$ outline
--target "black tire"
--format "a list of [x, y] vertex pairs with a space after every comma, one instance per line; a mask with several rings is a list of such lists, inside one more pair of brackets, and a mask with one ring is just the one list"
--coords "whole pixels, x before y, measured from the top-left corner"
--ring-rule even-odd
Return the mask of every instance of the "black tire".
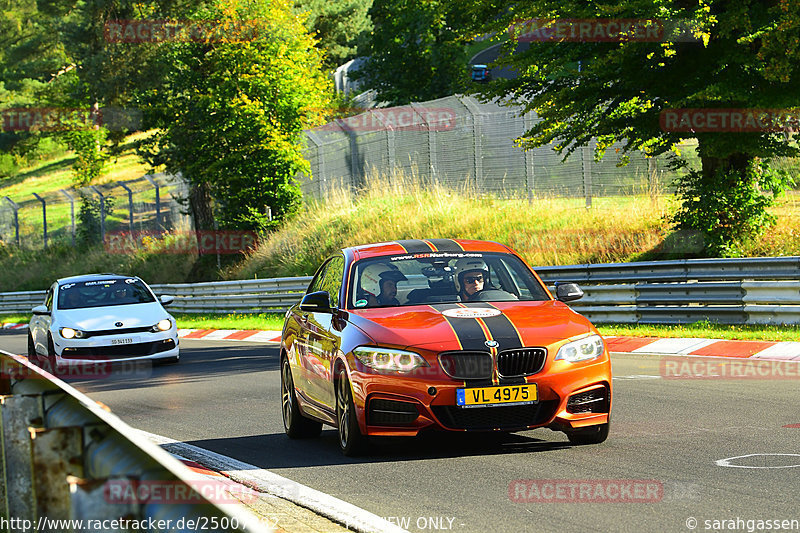
[[337, 420], [338, 440], [342, 453], [346, 456], [356, 456], [365, 452], [367, 447], [367, 437], [361, 433], [357, 419], [349, 381], [344, 369], [340, 367], [335, 381], [336, 395], [336, 410]]
[[296, 439], [318, 437], [321, 433], [322, 427], [322, 423], [305, 417], [300, 412], [295, 393], [289, 360], [283, 357], [281, 365], [281, 387], [282, 415], [285, 432], [289, 438]]
[[599, 444], [605, 441], [608, 437], [610, 426], [610, 422], [603, 424], [566, 432], [569, 440], [572, 444], [581, 445]]
[[27, 357], [30, 362], [34, 364], [38, 362], [38, 356], [35, 350], [35, 345], [33, 341], [30, 331], [27, 336]]
[[52, 338], [48, 333], [47, 349], [46, 358], [43, 360], [40, 359], [42, 368], [52, 374], [57, 376], [60, 370], [57, 363], [56, 354]]

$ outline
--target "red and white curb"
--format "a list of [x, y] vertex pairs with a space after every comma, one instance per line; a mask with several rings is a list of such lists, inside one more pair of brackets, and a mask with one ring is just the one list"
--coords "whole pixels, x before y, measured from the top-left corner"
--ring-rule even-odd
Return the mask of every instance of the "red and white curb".
[[694, 338], [671, 338], [608, 336], [605, 339], [609, 351], [615, 353], [699, 356], [721, 357], [794, 361], [800, 361], [800, 342], [781, 342], [725, 340]]
[[[696, 338], [673, 338], [606, 336], [605, 338], [609, 351], [615, 353], [631, 353], [666, 355], [706, 356], [796, 361], [800, 361], [800, 342], [743, 341]], [[192, 339], [238, 341], [269, 343], [280, 343], [281, 331], [248, 330], [180, 329], [178, 329], [179, 338]], [[2, 329], [26, 329], [28, 324], [3, 323]]]
[[275, 343], [279, 343], [281, 339], [281, 331], [249, 330], [225, 330], [203, 329], [178, 329], [178, 334], [180, 338], [192, 339], [215, 340], [224, 340]]

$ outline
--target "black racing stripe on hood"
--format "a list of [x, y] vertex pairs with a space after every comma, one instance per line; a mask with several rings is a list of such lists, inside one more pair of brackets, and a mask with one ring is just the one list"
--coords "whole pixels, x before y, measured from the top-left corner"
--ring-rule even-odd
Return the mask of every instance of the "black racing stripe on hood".
[[428, 241], [435, 246], [438, 251], [443, 252], [460, 252], [464, 250], [462, 246], [455, 241], [451, 239], [428, 239]]
[[[450, 324], [459, 340], [463, 350], [489, 352], [488, 348], [485, 343], [487, 339], [480, 325], [476, 319], [468, 318], [452, 318], [445, 315], [442, 315]], [[459, 309], [463, 306], [456, 304], [435, 304], [430, 306], [440, 312], [450, 309]]]
[[[482, 319], [488, 328], [494, 340], [498, 341], [499, 345], [497, 349], [499, 352], [510, 349], [522, 348], [523, 344], [519, 334], [510, 320], [506, 315], [502, 313], [492, 317], [483, 317]], [[465, 306], [470, 307], [497, 309], [497, 308], [487, 303], [469, 303]]]
[[433, 251], [429, 245], [425, 241], [418, 239], [411, 239], [407, 240], [401, 240], [395, 241], [405, 249], [407, 253], [420, 253], [431, 252]]

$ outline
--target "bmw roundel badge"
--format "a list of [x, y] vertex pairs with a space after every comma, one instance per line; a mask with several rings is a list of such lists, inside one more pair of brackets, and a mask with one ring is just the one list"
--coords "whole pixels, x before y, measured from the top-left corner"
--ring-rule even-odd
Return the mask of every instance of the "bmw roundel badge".
[[494, 340], [487, 340], [486, 342], [485, 340], [485, 345], [489, 348], [497, 348], [499, 345], [498, 341]]

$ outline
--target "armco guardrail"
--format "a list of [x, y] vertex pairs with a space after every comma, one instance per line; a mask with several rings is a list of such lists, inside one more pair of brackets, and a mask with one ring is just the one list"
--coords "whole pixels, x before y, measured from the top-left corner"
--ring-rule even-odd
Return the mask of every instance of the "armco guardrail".
[[20, 357], [0, 351], [0, 415], [2, 422], [0, 461], [2, 480], [0, 484], [0, 516], [7, 521], [3, 528], [13, 532], [32, 531], [126, 531], [131, 530], [196, 532], [201, 530], [264, 533], [268, 530], [243, 506], [225, 501], [212, 501], [205, 496], [212, 493], [211, 499], [218, 500], [224, 486], [211, 487], [214, 481], [199, 481], [192, 472], [166, 452], [139, 435], [136, 431], [86, 396]]
[[[688, 323], [706, 320], [732, 324], [800, 324], [800, 256], [774, 258], [710, 259], [541, 267], [536, 269], [542, 279], [550, 285], [557, 281], [575, 281], [587, 291], [584, 298], [570, 305], [596, 322], [619, 323]], [[249, 312], [283, 311], [299, 300], [312, 277], [302, 277], [187, 284], [152, 285], [156, 293], [175, 295], [171, 310], [178, 312]], [[0, 312], [26, 313], [44, 299], [44, 291], [0, 293]]]
[[153, 285], [151, 289], [160, 294], [170, 294], [176, 297], [169, 309], [177, 312], [192, 313], [241, 313], [285, 311], [299, 300], [313, 277], [304, 277], [194, 283], [196, 284], [171, 284]]
[[697, 259], [624, 263], [591, 264], [539, 267], [535, 269], [544, 281], [568, 280], [580, 283], [598, 284], [603, 283], [667, 282], [709, 281], [773, 280], [793, 280], [800, 279], [800, 255], [789, 257], [765, 258], [707, 259]]

